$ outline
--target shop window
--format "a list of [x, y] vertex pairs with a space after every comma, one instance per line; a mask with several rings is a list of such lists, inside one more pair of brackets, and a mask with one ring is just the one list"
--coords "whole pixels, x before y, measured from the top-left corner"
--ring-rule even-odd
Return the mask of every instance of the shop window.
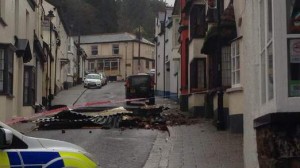
[[287, 30], [289, 34], [299, 34], [300, 32], [300, 1], [298, 0], [289, 0], [285, 1], [287, 2]]
[[36, 84], [35, 86], [36, 81], [35, 76], [35, 68], [32, 66], [25, 66], [24, 69], [24, 81], [23, 98], [23, 105], [26, 106], [34, 105], [36, 100]]
[[91, 46], [91, 54], [94, 55], [98, 55], [98, 46], [94, 45], [96, 46]]
[[112, 49], [113, 56], [114, 55], [118, 55], [119, 53], [119, 44], [113, 44]]
[[235, 40], [237, 41], [232, 42], [231, 47], [231, 83], [234, 88], [240, 84], [240, 40]]
[[227, 47], [222, 47], [222, 86], [227, 87], [231, 87], [231, 47], [229, 46], [225, 46]]
[[289, 83], [289, 96], [292, 97], [299, 97], [300, 95], [300, 48], [300, 39], [289, 39], [288, 41], [288, 45], [289, 53], [288, 51], [289, 59], [288, 57], [289, 63], [288, 62], [289, 68]]
[[13, 52], [10, 48], [5, 45], [0, 45], [0, 94], [11, 95], [13, 94], [13, 56], [14, 56]]
[[191, 92], [202, 91], [200, 90], [205, 90], [206, 86], [206, 59], [204, 58], [202, 59], [197, 59], [193, 60], [190, 66], [190, 84]]

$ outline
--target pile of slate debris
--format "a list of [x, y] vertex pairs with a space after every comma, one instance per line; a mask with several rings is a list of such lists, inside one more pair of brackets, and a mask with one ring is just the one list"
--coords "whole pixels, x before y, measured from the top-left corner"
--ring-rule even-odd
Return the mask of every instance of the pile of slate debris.
[[199, 120], [195, 119], [192, 119], [178, 112], [173, 108], [171, 113], [169, 107], [157, 106], [144, 106], [139, 108], [131, 109], [126, 109], [122, 107], [107, 109], [102, 111], [92, 110], [85, 110], [83, 113], [82, 110], [65, 110], [58, 113], [50, 117], [42, 118], [36, 120], [37, 128], [41, 130], [60, 129], [69, 129], [92, 128], [103, 128], [101, 129], [119, 128], [123, 129], [130, 128], [159, 129], [157, 130], [167, 131], [167, 125], [188, 125], [196, 123]]

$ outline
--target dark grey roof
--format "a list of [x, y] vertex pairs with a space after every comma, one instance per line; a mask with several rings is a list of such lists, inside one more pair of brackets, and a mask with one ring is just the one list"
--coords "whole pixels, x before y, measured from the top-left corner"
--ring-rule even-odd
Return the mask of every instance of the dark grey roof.
[[[126, 33], [120, 33], [104, 34], [86, 35], [80, 36], [80, 42], [81, 44], [98, 43], [103, 43], [127, 41], [133, 41], [137, 40], [136, 36], [132, 34], [128, 33], [124, 32]], [[141, 42], [151, 45], [155, 45], [153, 43], [144, 38], [143, 38]], [[78, 37], [76, 37], [74, 38], [78, 39]]]

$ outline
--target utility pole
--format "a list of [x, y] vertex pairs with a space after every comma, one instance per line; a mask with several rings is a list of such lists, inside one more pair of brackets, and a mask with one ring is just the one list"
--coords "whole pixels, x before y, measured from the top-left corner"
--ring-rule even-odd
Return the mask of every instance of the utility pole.
[[140, 50], [141, 36], [141, 32], [140, 27], [142, 26], [139, 26], [138, 33], [138, 72], [139, 74], [141, 69], [140, 62]]

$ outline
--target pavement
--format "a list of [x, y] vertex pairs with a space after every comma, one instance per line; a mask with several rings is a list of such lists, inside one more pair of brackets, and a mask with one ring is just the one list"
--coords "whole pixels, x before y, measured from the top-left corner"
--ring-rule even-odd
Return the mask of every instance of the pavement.
[[[148, 158], [143, 168], [240, 168], [244, 167], [243, 156], [243, 138], [242, 134], [233, 134], [227, 131], [219, 131], [213, 125], [211, 120], [199, 119], [198, 124], [177, 126], [168, 126], [169, 132], [159, 132], [155, 140]], [[60, 92], [54, 97], [53, 105], [65, 104], [71, 106], [75, 103], [86, 90], [81, 84]], [[169, 99], [157, 97], [156, 100], [156, 104], [167, 106], [172, 109], [175, 108], [179, 109], [179, 105], [175, 102]], [[31, 124], [15, 124], [13, 127], [18, 130], [24, 132], [29, 131], [35, 127]]]

